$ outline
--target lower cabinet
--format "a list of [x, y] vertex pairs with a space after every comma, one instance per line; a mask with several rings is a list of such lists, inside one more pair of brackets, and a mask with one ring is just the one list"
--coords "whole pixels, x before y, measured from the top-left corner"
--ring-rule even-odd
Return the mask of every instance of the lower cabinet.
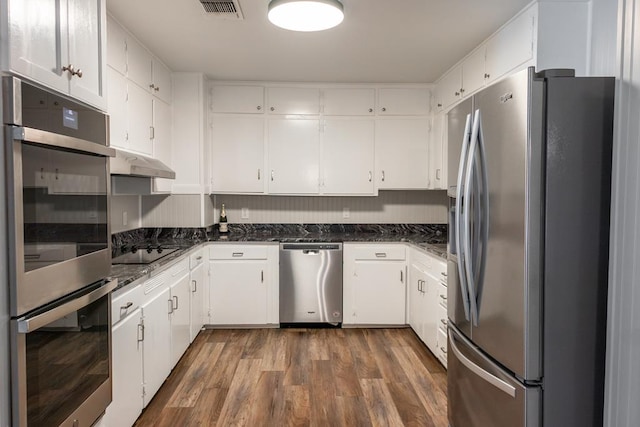
[[190, 256], [190, 306], [191, 310], [190, 323], [190, 342], [192, 342], [201, 330], [204, 324], [209, 323], [208, 320], [205, 322], [205, 305], [208, 305], [207, 288], [207, 271], [203, 253], [205, 250], [198, 250], [196, 253]]
[[187, 258], [175, 267], [171, 269], [170, 288], [170, 295], [172, 306], [170, 312], [171, 334], [171, 369], [175, 366], [190, 344], [190, 327], [191, 319], [190, 306], [191, 292], [189, 263]]
[[409, 324], [419, 337], [446, 368], [447, 336], [447, 311], [446, 300], [447, 296], [446, 283], [446, 263], [437, 257], [412, 248], [410, 252], [409, 287]]
[[404, 245], [355, 244], [345, 243], [343, 255], [344, 261], [343, 299], [344, 325], [406, 325], [406, 258]]
[[278, 293], [279, 289], [278, 274], [278, 245], [239, 245], [222, 243], [210, 246], [209, 258], [210, 280], [209, 293], [209, 307], [210, 323], [216, 325], [256, 325], [279, 324], [279, 310]]

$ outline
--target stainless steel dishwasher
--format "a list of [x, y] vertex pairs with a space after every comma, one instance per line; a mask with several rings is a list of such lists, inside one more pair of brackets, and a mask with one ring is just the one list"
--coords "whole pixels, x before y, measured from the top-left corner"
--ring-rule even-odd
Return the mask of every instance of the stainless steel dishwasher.
[[305, 323], [310, 324], [325, 324], [338, 325], [342, 323], [343, 253], [342, 243], [280, 243], [280, 299], [279, 309], [281, 325]]

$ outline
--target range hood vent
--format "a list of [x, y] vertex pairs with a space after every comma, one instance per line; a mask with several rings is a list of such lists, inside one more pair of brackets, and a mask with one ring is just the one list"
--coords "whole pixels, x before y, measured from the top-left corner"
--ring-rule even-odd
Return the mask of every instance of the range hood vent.
[[223, 19], [244, 20], [243, 16], [238, 0], [200, 0], [200, 2], [207, 14]]
[[110, 165], [111, 175], [120, 175], [142, 177], [175, 179], [175, 172], [159, 160], [142, 155], [125, 151], [116, 148], [116, 156], [110, 159]]

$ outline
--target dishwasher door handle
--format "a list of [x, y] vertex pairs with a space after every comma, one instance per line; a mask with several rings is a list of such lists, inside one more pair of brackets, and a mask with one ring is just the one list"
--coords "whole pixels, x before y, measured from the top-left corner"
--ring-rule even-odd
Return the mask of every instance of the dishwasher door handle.
[[317, 255], [319, 254], [319, 250], [302, 250], [303, 254], [310, 255]]

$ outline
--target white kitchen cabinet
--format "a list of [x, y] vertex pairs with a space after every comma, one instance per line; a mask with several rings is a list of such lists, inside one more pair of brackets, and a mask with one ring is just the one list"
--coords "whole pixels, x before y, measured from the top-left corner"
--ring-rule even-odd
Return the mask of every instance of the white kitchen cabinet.
[[[172, 111], [170, 105], [159, 99], [153, 99], [152, 103], [153, 119], [153, 138], [152, 142], [153, 148], [153, 157], [171, 168], [172, 164]], [[172, 188], [173, 180], [171, 179], [154, 178], [154, 193], [170, 193]]]
[[152, 56], [152, 79], [149, 87], [155, 97], [167, 103], [172, 103], [172, 82], [171, 71], [161, 62], [156, 58]]
[[213, 153], [211, 167], [211, 188], [213, 193], [263, 193], [265, 188], [264, 147], [264, 135], [265, 121], [263, 117], [242, 115], [217, 115], [213, 116], [211, 144]]
[[142, 337], [143, 339], [141, 309], [138, 308], [123, 320], [115, 325], [112, 330], [112, 401], [106, 411], [105, 417], [107, 421], [106, 426], [132, 426], [143, 410], [143, 398], [142, 394], [143, 386], [143, 348]]
[[487, 76], [487, 82], [490, 83], [503, 76], [520, 65], [525, 63], [533, 59], [533, 46], [534, 28], [536, 9], [532, 7], [505, 26], [495, 35], [488, 40], [486, 44], [486, 58], [485, 69]]
[[127, 147], [129, 150], [153, 156], [153, 103], [152, 98], [148, 91], [130, 82], [128, 84], [128, 99], [127, 103], [128, 125], [128, 142]]
[[109, 15], [107, 18], [107, 65], [112, 68], [124, 76], [127, 74], [127, 34], [124, 28]]
[[211, 111], [214, 113], [233, 113], [256, 114], [260, 114], [264, 113], [264, 88], [261, 86], [236, 86], [214, 85], [211, 89], [210, 95], [211, 97]]
[[170, 286], [169, 285], [171, 302], [170, 316], [171, 330], [171, 369], [175, 366], [190, 344], [190, 328], [191, 318], [190, 307], [191, 291], [189, 269], [189, 261], [186, 259], [171, 269]]
[[447, 125], [446, 114], [441, 112], [434, 115], [432, 119], [432, 124], [429, 137], [428, 161], [429, 183], [428, 188], [436, 190], [447, 190], [447, 152], [446, 148]]
[[137, 84], [140, 88], [144, 88], [145, 91], [150, 92], [151, 88], [149, 86], [152, 80], [152, 56], [147, 49], [134, 38], [128, 35], [127, 36], [126, 44], [127, 62], [127, 77], [133, 82]]
[[128, 149], [128, 98], [127, 79], [110, 65], [107, 69], [107, 79], [108, 83], [107, 98], [107, 111], [110, 117], [109, 123], [110, 127], [110, 146]]
[[210, 246], [209, 266], [210, 272], [210, 302], [209, 306], [211, 323], [217, 325], [256, 325], [277, 324], [279, 315], [278, 304], [278, 245], [233, 245], [219, 244]]
[[429, 105], [430, 97], [429, 90], [425, 88], [383, 88], [378, 90], [378, 114], [383, 115], [427, 115], [430, 111]]
[[374, 195], [373, 175], [374, 171], [374, 140], [375, 123], [373, 119], [324, 119], [321, 149], [322, 153], [321, 165], [322, 169], [322, 185], [321, 190], [323, 194], [337, 194]]
[[3, 69], [18, 74], [104, 110], [106, 106], [106, 63], [104, 56], [106, 52], [106, 12], [104, 0], [10, 0], [3, 10], [3, 22], [8, 23], [6, 43], [2, 50]]
[[421, 329], [423, 341], [435, 356], [438, 352], [437, 339], [437, 334], [440, 318], [440, 314], [438, 309], [439, 281], [435, 279], [431, 273], [430, 269], [425, 276], [425, 282], [423, 286], [424, 298], [423, 308], [424, 314], [421, 319], [422, 321]]
[[319, 119], [270, 119], [268, 123], [268, 188], [270, 194], [317, 194], [319, 190]]
[[406, 325], [406, 266], [405, 245], [351, 244], [345, 242], [343, 255], [344, 261], [343, 301], [344, 311], [343, 325]]
[[436, 98], [437, 108], [446, 110], [449, 107], [454, 104], [462, 98], [462, 93], [460, 90], [462, 87], [462, 66], [460, 65], [453, 68], [446, 73], [437, 84], [436, 91]]
[[[208, 308], [207, 288], [208, 289], [206, 264], [204, 258], [204, 250], [199, 250], [190, 256], [190, 306], [191, 310], [190, 329], [190, 341], [193, 342], [205, 323], [205, 304]], [[207, 323], [209, 323], [207, 318]]]
[[271, 87], [267, 89], [268, 113], [272, 114], [301, 115], [316, 115], [320, 113], [320, 90], [315, 88], [297, 87]]
[[[144, 328], [143, 361], [144, 373], [144, 391], [143, 398], [145, 408], [151, 400], [171, 371], [171, 303], [169, 286], [165, 283], [160, 284], [142, 305]], [[150, 280], [166, 280], [166, 276]]]
[[378, 189], [426, 189], [428, 185], [428, 140], [429, 118], [423, 118], [381, 119], [376, 122], [375, 151], [376, 173], [376, 183]]
[[425, 292], [424, 287], [426, 283], [426, 273], [421, 265], [412, 261], [409, 268], [408, 311], [407, 318], [410, 326], [421, 339], [423, 335], [423, 327], [424, 323], [423, 319], [425, 315]]
[[485, 71], [485, 56], [486, 50], [484, 46], [481, 47], [472, 52], [465, 60], [462, 66], [462, 96], [468, 96], [484, 86], [487, 75]]
[[334, 89], [323, 89], [323, 112], [325, 115], [338, 116], [371, 116], [375, 114], [375, 90], [371, 88], [338, 88]]

